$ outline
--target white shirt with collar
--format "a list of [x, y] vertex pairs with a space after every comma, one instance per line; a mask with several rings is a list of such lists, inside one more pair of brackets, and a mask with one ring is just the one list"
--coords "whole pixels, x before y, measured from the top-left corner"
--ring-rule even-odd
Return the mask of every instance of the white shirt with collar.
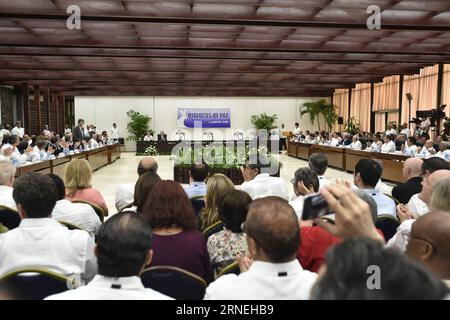
[[18, 127], [14, 127], [11, 131], [11, 134], [19, 136], [21, 138], [23, 138], [24, 134], [24, 129], [23, 127], [19, 128]]
[[305, 196], [301, 195], [293, 199], [294, 200], [289, 201], [289, 205], [293, 208], [299, 220], [302, 218], [302, 214], [304, 205], [304, 197]]
[[[417, 156], [423, 158], [427, 158], [432, 157], [435, 153], [435, 151], [434, 148], [427, 149], [424, 147], [423, 147], [420, 152], [417, 153]], [[434, 153], [431, 153], [433, 152], [434, 150]], [[432, 152], [430, 152], [431, 150]]]
[[188, 197], [189, 198], [200, 197], [204, 197], [206, 194], [206, 183], [204, 182], [200, 182], [194, 181], [191, 184], [187, 185], [182, 185], [182, 186]]
[[97, 261], [93, 251], [95, 245], [93, 240], [86, 231], [78, 230], [71, 231], [52, 218], [26, 218], [21, 221], [19, 227], [0, 235], [0, 275], [5, 273], [13, 269], [30, 266], [46, 268], [67, 275], [80, 275], [83, 282], [87, 282], [93, 278], [97, 271]]
[[400, 133], [406, 135], [406, 137], [407, 137], [411, 136], [411, 132], [410, 129], [406, 128], [402, 129]]
[[73, 290], [69, 290], [61, 293], [49, 296], [44, 300], [172, 300], [174, 299], [152, 289], [144, 287], [140, 278], [137, 276], [124, 277], [114, 278], [97, 275], [93, 280], [86, 285]]
[[134, 193], [135, 183], [128, 183], [124, 184], [118, 186], [116, 193], [115, 202], [115, 206], [118, 211], [119, 212], [123, 210], [126, 207], [134, 203]]
[[355, 150], [360, 150], [362, 149], [362, 145], [360, 141], [355, 141], [357, 142], [352, 142], [349, 146], [350, 149]]
[[439, 151], [433, 156], [438, 157], [439, 157], [447, 161], [450, 161], [450, 150], [446, 149], [448, 150], [443, 151]]
[[89, 232], [92, 236], [97, 232], [100, 227], [102, 223], [100, 219], [94, 210], [90, 205], [82, 203], [73, 203], [65, 198], [61, 200], [57, 201], [55, 206], [52, 212], [52, 218], [58, 221], [68, 222], [80, 227]]
[[408, 156], [413, 157], [416, 155], [417, 151], [417, 146], [415, 145], [410, 145], [412, 146], [405, 145], [405, 147], [403, 151], [404, 154]]
[[361, 189], [373, 197], [373, 198], [377, 204], [377, 214], [380, 215], [392, 215], [393, 217], [397, 217], [396, 209], [396, 205], [395, 201], [386, 195], [382, 193], [377, 189]]
[[319, 190], [324, 187], [332, 183], [332, 182], [325, 178], [325, 176], [321, 175], [323, 176], [318, 176], [319, 182]]
[[390, 248], [394, 248], [399, 250], [403, 253], [406, 252], [406, 247], [408, 242], [408, 238], [410, 234], [412, 226], [415, 221], [414, 219], [409, 219], [401, 223], [396, 232], [394, 236], [390, 239], [386, 245], [386, 247]]
[[232, 299], [239, 300], [305, 300], [309, 299], [311, 289], [317, 278], [317, 274], [303, 269], [297, 259], [286, 263], [273, 263], [258, 261], [253, 262], [248, 271], [244, 272], [239, 275], [231, 274], [220, 277], [206, 288], [205, 300], [228, 300]]
[[391, 153], [396, 151], [396, 147], [394, 142], [392, 140], [387, 143], [384, 143], [381, 148], [381, 152], [387, 153]]
[[392, 128], [393, 129], [389, 129], [385, 131], [385, 134], [388, 135], [397, 135], [397, 131], [396, 130]]
[[112, 127], [110, 131], [111, 133], [111, 138], [117, 140], [119, 139], [119, 129], [117, 128]]
[[301, 130], [300, 127], [296, 127], [298, 128], [294, 128], [292, 131], [293, 134], [295, 135], [299, 135]]
[[430, 211], [428, 206], [424, 201], [419, 198], [419, 194], [416, 194], [412, 196], [407, 204], [410, 210], [415, 213], [419, 216], [421, 216], [429, 212]]
[[13, 198], [12, 193], [13, 195], [13, 188], [9, 186], [0, 185], [0, 205], [8, 207], [12, 209], [17, 210], [16, 203]]
[[277, 196], [287, 200], [289, 200], [289, 196], [288, 191], [286, 184], [282, 178], [276, 177], [272, 177], [267, 173], [262, 173], [258, 175], [252, 180], [245, 182], [241, 184], [240, 189], [246, 192], [250, 195], [253, 200], [269, 196]]

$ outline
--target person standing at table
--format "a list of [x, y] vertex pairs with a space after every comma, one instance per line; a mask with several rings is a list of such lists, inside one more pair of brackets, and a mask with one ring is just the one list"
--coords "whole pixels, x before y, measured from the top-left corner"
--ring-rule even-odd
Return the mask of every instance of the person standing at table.
[[300, 134], [300, 130], [299, 123], [297, 122], [295, 123], [295, 127], [292, 131], [292, 133], [294, 136], [298, 136]]
[[87, 137], [85, 133], [84, 126], [84, 119], [80, 119], [78, 120], [78, 124], [73, 130], [73, 141], [77, 142], [80, 141], [85, 140]]
[[16, 124], [16, 126], [11, 130], [11, 134], [19, 136], [21, 138], [23, 138], [24, 134], [24, 127], [23, 129], [21, 121], [17, 121]]
[[157, 135], [157, 137], [158, 141], [167, 141], [167, 134], [163, 133], [165, 132], [161, 130], [160, 134]]
[[118, 142], [119, 138], [119, 129], [117, 128], [117, 124], [115, 123], [113, 123], [113, 125], [110, 131], [111, 132], [110, 136], [111, 138], [114, 142]]

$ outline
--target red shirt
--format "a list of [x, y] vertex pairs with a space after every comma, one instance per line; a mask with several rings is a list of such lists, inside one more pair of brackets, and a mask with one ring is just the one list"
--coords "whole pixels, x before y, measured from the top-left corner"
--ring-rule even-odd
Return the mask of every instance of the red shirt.
[[[318, 272], [321, 266], [324, 262], [327, 251], [335, 245], [341, 243], [342, 239], [336, 237], [320, 227], [316, 226], [307, 226], [300, 229], [300, 243], [297, 254], [299, 262], [303, 268], [312, 272]], [[381, 231], [377, 229], [380, 234], [383, 235]]]

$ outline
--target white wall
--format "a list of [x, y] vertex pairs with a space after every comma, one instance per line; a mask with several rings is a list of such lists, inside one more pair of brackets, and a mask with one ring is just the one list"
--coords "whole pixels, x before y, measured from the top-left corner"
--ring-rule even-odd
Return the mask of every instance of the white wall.
[[[278, 121], [274, 124], [280, 126], [283, 122], [288, 130], [292, 129], [295, 122], [299, 122], [302, 130], [317, 130], [317, 125], [312, 125], [307, 114], [300, 120], [299, 111], [304, 102], [313, 101], [321, 98], [277, 98], [241, 97], [155, 97], [151, 96], [133, 97], [96, 97], [76, 96], [75, 101], [75, 119], [84, 118], [87, 124], [95, 124], [99, 130], [109, 130], [113, 122], [117, 123], [122, 138], [127, 136], [126, 126], [129, 119], [126, 115], [127, 111], [131, 109], [150, 116], [152, 120], [149, 126], [157, 132], [163, 130], [167, 133], [170, 140], [171, 133], [177, 130], [177, 108], [231, 108], [231, 129], [241, 129], [246, 130], [252, 128], [250, 120], [251, 115], [263, 113], [278, 115]], [[130, 141], [126, 143], [126, 151], [135, 151], [135, 143]], [[226, 129], [217, 129], [213, 130], [207, 129], [209, 131], [216, 132], [215, 137], [217, 137], [217, 132], [221, 132], [225, 138]], [[191, 136], [194, 129], [180, 128]]]

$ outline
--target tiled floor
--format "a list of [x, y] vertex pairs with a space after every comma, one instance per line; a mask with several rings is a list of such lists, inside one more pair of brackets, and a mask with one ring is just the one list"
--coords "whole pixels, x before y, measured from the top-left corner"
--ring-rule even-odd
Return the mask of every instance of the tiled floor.
[[[108, 205], [109, 210], [112, 214], [116, 212], [114, 202], [117, 186], [123, 183], [135, 182], [137, 179], [137, 166], [139, 162], [143, 157], [137, 156], [133, 153], [122, 153], [121, 158], [111, 165], [107, 166], [96, 171], [93, 175], [93, 187], [100, 191], [104, 197]], [[300, 167], [307, 166], [307, 162], [302, 160], [297, 159], [283, 155], [281, 155], [282, 168], [281, 169], [281, 176], [288, 184], [293, 177], [295, 171]], [[158, 161], [159, 168], [158, 172], [162, 179], [173, 179], [173, 163], [168, 156], [159, 156], [154, 158]], [[353, 181], [352, 175], [345, 172], [329, 168], [326, 173], [326, 177], [333, 180], [337, 178]], [[289, 191], [293, 194], [292, 188], [289, 184]]]

